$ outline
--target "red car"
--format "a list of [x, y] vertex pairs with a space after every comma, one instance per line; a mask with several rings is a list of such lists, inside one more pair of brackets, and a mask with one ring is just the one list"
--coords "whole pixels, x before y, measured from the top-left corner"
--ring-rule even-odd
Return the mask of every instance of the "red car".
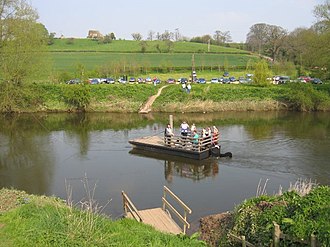
[[308, 76], [300, 76], [298, 79], [302, 82], [311, 82], [312, 80], [312, 78]]

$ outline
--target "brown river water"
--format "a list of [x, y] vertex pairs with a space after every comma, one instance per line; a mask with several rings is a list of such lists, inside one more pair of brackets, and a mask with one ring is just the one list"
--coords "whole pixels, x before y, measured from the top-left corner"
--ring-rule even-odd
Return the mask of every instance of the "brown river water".
[[128, 140], [144, 136], [161, 135], [168, 121], [169, 114], [113, 114], [109, 113], [87, 114], [28, 114], [9, 116], [0, 115], [0, 187], [14, 188], [36, 194], [54, 195], [68, 200], [68, 184], [72, 189], [72, 200], [77, 203], [86, 198], [84, 186], [88, 186], [102, 211], [113, 219], [118, 219], [123, 215], [121, 193], [123, 189], [139, 209], [160, 207], [163, 185], [167, 186], [183, 200], [194, 212], [189, 217], [190, 222], [196, 225], [201, 217], [233, 209], [245, 199], [256, 196], [258, 184], [269, 194], [277, 193], [280, 187], [285, 190], [299, 179], [311, 181], [319, 184], [330, 185], [330, 113], [254, 112], [227, 112], [207, 114], [173, 114], [175, 130], [178, 134], [180, 122], [184, 120], [191, 124], [195, 123], [198, 129], [213, 125], [217, 126], [221, 133], [222, 152], [233, 152], [233, 158], [211, 158], [202, 161], [198, 161], [132, 150]]

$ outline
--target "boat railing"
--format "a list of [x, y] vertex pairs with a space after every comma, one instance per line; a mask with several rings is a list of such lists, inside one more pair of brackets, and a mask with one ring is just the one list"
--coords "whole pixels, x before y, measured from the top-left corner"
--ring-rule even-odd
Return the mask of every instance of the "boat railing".
[[[162, 206], [164, 211], [168, 210], [173, 213], [175, 214], [175, 215], [180, 221], [183, 225], [183, 233], [185, 234], [188, 227], [189, 230], [190, 226], [190, 225], [188, 221], [187, 220], [187, 214], [191, 214], [192, 212], [192, 210], [176, 195], [168, 188], [165, 185], [162, 199], [163, 204]], [[180, 212], [176, 209], [174, 207], [169, 201], [167, 197], [168, 194], [171, 198], [173, 200], [180, 206], [181, 206], [183, 210], [183, 214], [181, 216]]]
[[183, 135], [177, 136], [166, 136], [164, 137], [164, 141], [165, 145], [169, 147], [183, 149], [201, 152], [202, 151], [209, 149], [212, 145], [218, 144], [219, 133], [218, 135], [218, 133], [205, 137], [201, 137], [197, 138], [197, 139], [191, 136], [181, 136]]

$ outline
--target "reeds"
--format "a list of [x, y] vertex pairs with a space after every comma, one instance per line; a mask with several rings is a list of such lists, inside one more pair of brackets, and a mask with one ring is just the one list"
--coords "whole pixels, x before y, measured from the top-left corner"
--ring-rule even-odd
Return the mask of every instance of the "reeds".
[[[307, 180], [308, 179], [303, 179], [299, 178], [295, 183], [291, 183], [290, 181], [290, 187], [289, 185], [288, 191], [294, 191], [300, 195], [300, 196], [304, 196], [308, 194], [312, 189], [318, 186], [319, 185], [315, 182], [312, 182], [311, 179]], [[266, 187], [269, 180], [267, 178], [262, 186], [262, 179], [260, 179], [258, 184], [256, 193], [256, 197], [259, 197], [263, 195], [267, 195]], [[276, 195], [282, 195], [283, 193], [283, 189], [281, 184], [277, 193], [274, 194]]]

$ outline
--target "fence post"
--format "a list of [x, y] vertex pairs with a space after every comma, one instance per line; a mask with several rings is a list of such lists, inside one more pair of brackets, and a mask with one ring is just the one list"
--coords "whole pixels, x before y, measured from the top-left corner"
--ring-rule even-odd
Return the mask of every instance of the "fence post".
[[242, 242], [242, 247], [246, 247], [246, 243], [245, 236], [241, 236]]
[[310, 241], [311, 239], [311, 241], [310, 245], [311, 243], [311, 247], [316, 247], [316, 238], [314, 234], [311, 234]]
[[273, 247], [278, 247], [279, 245], [280, 240], [280, 236], [281, 232], [280, 227], [276, 222], [273, 222], [274, 226], [273, 239]]

